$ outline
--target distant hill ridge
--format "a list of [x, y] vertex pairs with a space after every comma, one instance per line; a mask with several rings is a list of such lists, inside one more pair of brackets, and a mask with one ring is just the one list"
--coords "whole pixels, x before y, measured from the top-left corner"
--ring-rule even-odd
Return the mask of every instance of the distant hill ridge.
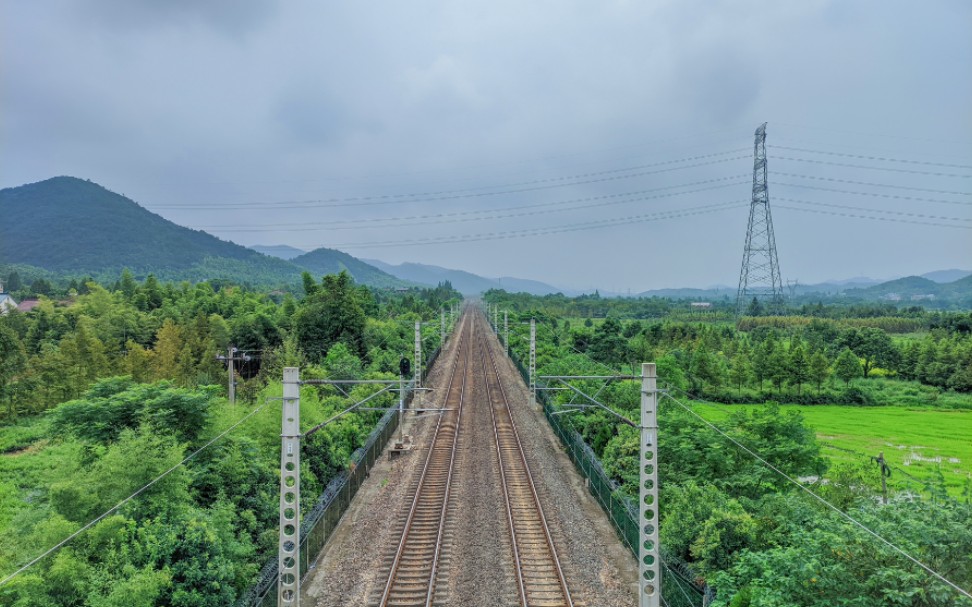
[[378, 260], [368, 259], [368, 263], [404, 280], [434, 286], [440, 282], [449, 281], [455, 289], [466, 295], [478, 294], [491, 289], [504, 289], [511, 292], [524, 292], [536, 295], [544, 295], [557, 293], [574, 294], [539, 281], [509, 277], [489, 278], [461, 270], [450, 269], [438, 266], [415, 263], [389, 264]]
[[[220, 278], [243, 283], [271, 285], [298, 284], [305, 267], [222, 240], [205, 232], [180, 226], [142, 207], [130, 199], [87, 180], [63, 176], [0, 191], [0, 264], [24, 264], [61, 274], [107, 276], [128, 268], [137, 274], [153, 272], [161, 279], [198, 281]], [[379, 286], [403, 284], [399, 280], [346, 254], [328, 249], [322, 249], [304, 255], [313, 274], [348, 269], [358, 282]]]

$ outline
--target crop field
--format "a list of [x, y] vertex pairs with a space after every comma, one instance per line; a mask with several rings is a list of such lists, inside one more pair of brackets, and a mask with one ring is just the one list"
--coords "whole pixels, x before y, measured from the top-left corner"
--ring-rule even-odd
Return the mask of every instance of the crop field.
[[[941, 410], [928, 408], [823, 406], [782, 405], [782, 410], [799, 410], [808, 424], [814, 428], [823, 448], [822, 452], [833, 462], [856, 461], [862, 457], [877, 456], [881, 451], [892, 468], [889, 484], [893, 488], [920, 492], [925, 482], [940, 470], [950, 494], [958, 496], [972, 477], [972, 411]], [[728, 406], [695, 403], [695, 410], [714, 423], [726, 418], [734, 408], [748, 405]]]

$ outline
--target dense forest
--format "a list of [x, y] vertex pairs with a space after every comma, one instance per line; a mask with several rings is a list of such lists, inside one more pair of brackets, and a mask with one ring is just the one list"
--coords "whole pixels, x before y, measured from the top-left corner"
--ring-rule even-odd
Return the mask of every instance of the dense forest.
[[[509, 312], [510, 345], [515, 356], [528, 360], [530, 318], [537, 320], [537, 363], [539, 375], [600, 375], [639, 372], [637, 364], [655, 360], [665, 394], [659, 405], [660, 530], [665, 558], [714, 594], [713, 605], [735, 607], [870, 605], [947, 606], [972, 604], [908, 559], [727, 440], [726, 435], [746, 446], [793, 479], [802, 479], [812, 492], [968, 591], [972, 584], [972, 478], [953, 488], [934, 469], [917, 491], [895, 491], [881, 504], [881, 468], [863, 454], [834, 464], [799, 411], [782, 403], [915, 407], [943, 411], [972, 409], [972, 313], [929, 313], [919, 308], [814, 306], [813, 316], [749, 317], [727, 322], [720, 314], [693, 313], [675, 301], [540, 297], [494, 291], [485, 296], [488, 303]], [[559, 417], [589, 445], [622, 496], [636, 500], [638, 485], [638, 432], [595, 407]], [[572, 384], [627, 418], [637, 420], [640, 399], [638, 382], [579, 380]], [[727, 403], [717, 425], [725, 437], [702, 420], [693, 407], [704, 403]], [[574, 391], [550, 391], [557, 407], [584, 402]], [[598, 319], [575, 315], [597, 309]], [[497, 318], [501, 337], [505, 328], [502, 313]]]
[[[385, 291], [357, 285], [347, 272], [316, 279], [305, 273], [302, 293], [263, 292], [232, 284], [162, 282], [151, 276], [139, 282], [127, 270], [108, 285], [91, 281], [55, 286], [31, 312], [0, 315], [0, 580], [73, 533], [85, 529], [77, 538], [0, 586], [0, 606], [191, 606], [232, 604], [253, 583], [260, 568], [276, 549], [280, 414], [278, 398], [283, 366], [301, 366], [304, 378], [395, 378], [400, 357], [413, 351], [415, 320], [433, 321], [461, 298], [447, 283], [436, 288]], [[300, 473], [306, 508], [334, 475], [344, 469], [382, 414], [371, 411], [348, 415], [313, 435], [305, 444], [308, 465]], [[302, 428], [310, 427], [377, 389], [363, 384], [345, 395], [325, 386], [302, 387]], [[236, 362], [237, 403], [226, 402], [227, 366], [216, 357], [232, 345], [250, 360]], [[116, 509], [110, 508], [172, 467], [168, 475]], [[440, 344], [438, 328], [422, 339], [427, 356]], [[394, 405], [394, 395], [372, 400], [377, 407]]]

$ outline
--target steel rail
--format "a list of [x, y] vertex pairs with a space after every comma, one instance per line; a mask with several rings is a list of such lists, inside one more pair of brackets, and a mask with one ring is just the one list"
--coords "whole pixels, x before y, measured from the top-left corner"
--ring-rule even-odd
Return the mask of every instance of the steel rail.
[[532, 497], [534, 508], [542, 528], [543, 534], [563, 597], [565, 607], [573, 607], [574, 603], [567, 586], [563, 571], [536, 488], [513, 417], [506, 391], [501, 380], [494, 353], [486, 337], [482, 335], [480, 339], [483, 347], [482, 362], [486, 383], [487, 395], [495, 436], [508, 517], [511, 533], [517, 578], [523, 607], [529, 607], [529, 598], [521, 562], [520, 551], [517, 541], [513, 513], [500, 439], [498, 420], [493, 405], [490, 387], [490, 378], [486, 364], [488, 358], [503, 406], [519, 459]]
[[[439, 556], [455, 460], [464, 396], [470, 348], [466, 342], [465, 329], [469, 324], [468, 315], [463, 321], [463, 326], [457, 346], [457, 353], [445, 394], [447, 400], [451, 394], [458, 367], [462, 358], [463, 370], [459, 393], [459, 403], [452, 444], [446, 483], [435, 545], [435, 557], [430, 570], [425, 603], [426, 607], [431, 605], [433, 596]], [[393, 588], [398, 578], [399, 570], [419, 504], [422, 498], [424, 488], [436, 449], [435, 450], [446, 415], [441, 415], [438, 419], [429, 450], [406, 520], [405, 526], [390, 569], [389, 577], [380, 600], [380, 607], [388, 607]]]

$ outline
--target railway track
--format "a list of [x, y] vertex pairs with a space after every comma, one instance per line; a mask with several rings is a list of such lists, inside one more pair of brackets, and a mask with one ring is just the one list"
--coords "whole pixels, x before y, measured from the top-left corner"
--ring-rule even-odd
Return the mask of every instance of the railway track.
[[[382, 607], [429, 607], [433, 605], [452, 604], [458, 599], [448, 596], [447, 584], [439, 585], [448, 537], [447, 522], [454, 528], [454, 517], [476, 514], [479, 504], [460, 504], [463, 492], [453, 495], [454, 479], [473, 474], [462, 464], [472, 458], [456, 456], [463, 444], [460, 430], [474, 423], [463, 418], [465, 407], [488, 408], [493, 430], [493, 446], [500, 482], [494, 491], [502, 495], [509, 538], [496, 537], [494, 541], [509, 545], [508, 575], [515, 579], [516, 603], [523, 607], [573, 607], [572, 601], [513, 418], [506, 392], [500, 380], [494, 352], [490, 347], [482, 314], [466, 313], [463, 318], [443, 404], [447, 410], [439, 416], [428, 453], [407, 514], [399, 543], [390, 564], [388, 578], [377, 606]], [[478, 604], [506, 604], [506, 600], [490, 596], [491, 588], [480, 588], [483, 600], [496, 599]], [[484, 433], [489, 431], [484, 417], [480, 417]], [[497, 564], [507, 559], [499, 555]], [[475, 478], [463, 482], [477, 482]]]
[[525, 607], [572, 607], [573, 603], [537, 492], [533, 477], [526, 459], [505, 390], [500, 379], [493, 349], [489, 347], [486, 336], [481, 336], [481, 364], [486, 382], [487, 400], [490, 408], [512, 543], [513, 559], [521, 605]]
[[456, 357], [451, 371], [444, 403], [448, 410], [439, 416], [429, 451], [406, 519], [403, 533], [392, 562], [389, 577], [379, 602], [380, 607], [431, 606], [435, 596], [437, 576], [441, 557], [444, 532], [458, 444], [459, 430], [466, 393], [466, 384], [473, 340], [467, 338], [467, 331], [471, 329], [469, 315], [463, 317]]

